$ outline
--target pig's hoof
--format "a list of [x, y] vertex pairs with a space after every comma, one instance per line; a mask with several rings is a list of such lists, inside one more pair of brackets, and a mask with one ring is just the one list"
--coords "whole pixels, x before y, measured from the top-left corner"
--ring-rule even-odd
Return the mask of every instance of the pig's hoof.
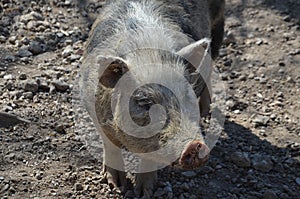
[[108, 184], [111, 188], [116, 188], [118, 187], [123, 192], [127, 190], [127, 184], [126, 173], [124, 171], [120, 171], [109, 167], [107, 166], [105, 166], [104, 172], [106, 173], [104, 174]]
[[140, 173], [136, 174], [136, 183], [134, 191], [135, 191], [136, 196], [141, 197], [141, 195], [143, 199], [148, 199], [152, 198], [152, 197], [155, 187], [157, 179], [157, 174], [155, 170], [154, 172], [142, 173]]

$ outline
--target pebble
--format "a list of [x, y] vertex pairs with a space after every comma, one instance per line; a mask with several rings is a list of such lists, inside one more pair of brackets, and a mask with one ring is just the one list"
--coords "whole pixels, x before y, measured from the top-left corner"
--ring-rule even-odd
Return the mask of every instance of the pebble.
[[38, 172], [35, 177], [36, 177], [37, 180], [41, 180], [43, 177], [43, 172]]
[[32, 52], [28, 51], [30, 50], [24, 49], [20, 49], [18, 53], [18, 56], [21, 57], [29, 57], [33, 55]]
[[31, 92], [24, 92], [23, 94], [24, 98], [28, 99], [32, 99], [33, 97], [33, 93]]
[[265, 191], [265, 193], [263, 195], [263, 199], [277, 199], [278, 198], [276, 194], [276, 193], [271, 190], [269, 190]]
[[268, 116], [258, 115], [257, 115], [253, 121], [255, 127], [264, 126], [266, 126], [270, 118]]
[[162, 189], [161, 190], [160, 188], [156, 190], [154, 194], [154, 197], [159, 197], [164, 195], [165, 194], [167, 193]]
[[191, 188], [189, 186], [186, 182], [182, 184], [181, 187], [182, 190], [187, 191]]
[[224, 44], [228, 45], [232, 43], [235, 43], [236, 41], [236, 39], [233, 33], [234, 32], [228, 31], [226, 35], [225, 36], [225, 37], [223, 41]]
[[57, 132], [61, 134], [65, 134], [66, 133], [65, 130], [65, 126], [62, 124], [58, 124], [55, 128], [56, 132]]
[[27, 79], [27, 75], [24, 73], [23, 73], [19, 75], [19, 80], [26, 80]]
[[36, 41], [35, 41], [31, 42], [31, 43], [28, 49], [33, 55], [37, 55], [43, 53], [45, 50], [45, 46], [42, 44]]
[[23, 87], [24, 91], [34, 92], [32, 93], [34, 93], [38, 91], [38, 83], [36, 81], [32, 80], [27, 80], [23, 83]]
[[273, 167], [273, 163], [270, 157], [268, 156], [264, 156], [260, 154], [255, 154], [252, 159], [252, 163], [254, 168], [259, 171], [265, 172], [269, 172]]
[[299, 185], [300, 187], [300, 178], [296, 178], [296, 180], [295, 180], [298, 186]]
[[15, 78], [15, 76], [11, 74], [7, 74], [9, 75], [4, 75], [3, 79], [8, 80], [14, 80]]
[[260, 78], [259, 81], [260, 84], [266, 84], [268, 82], [268, 78]]
[[[52, 86], [53, 84], [57, 92], [58, 91], [65, 92], [68, 88], [69, 90], [69, 84], [67, 84], [67, 83], [60, 80], [55, 80], [51, 82]], [[50, 89], [51, 91], [51, 86]]]
[[230, 110], [234, 109], [232, 108], [235, 107], [236, 103], [235, 104], [234, 100], [227, 100], [226, 103], [226, 105], [229, 109]]
[[50, 89], [50, 88], [47, 82], [43, 80], [39, 80], [38, 82], [38, 86], [40, 90], [48, 92]]
[[278, 72], [281, 74], [284, 74], [285, 72], [285, 70], [281, 68], [281, 70], [280, 68]]
[[247, 76], [243, 75], [242, 75], [237, 79], [241, 81], [246, 81], [247, 80]]
[[0, 35], [0, 42], [3, 43], [6, 41], [6, 37], [2, 35]]
[[2, 192], [4, 192], [8, 190], [10, 186], [9, 184], [5, 184], [3, 188], [1, 189], [3, 190], [0, 190]]
[[82, 191], [84, 188], [82, 184], [80, 183], [76, 183], [75, 186], [75, 190], [78, 191]]
[[21, 97], [23, 93], [24, 92], [18, 91], [12, 91], [9, 93], [12, 99], [17, 98], [17, 99]]
[[249, 158], [248, 153], [244, 152], [234, 152], [231, 156], [231, 161], [235, 164], [240, 167], [249, 167], [251, 164], [251, 162]]
[[15, 45], [16, 43], [17, 37], [15, 36], [11, 36], [12, 37], [9, 37], [8, 41], [10, 42], [8, 43]]
[[67, 56], [68, 58], [69, 54], [70, 56], [73, 51], [73, 47], [70, 45], [69, 45], [63, 50], [62, 55], [65, 59]]
[[195, 177], [197, 174], [196, 172], [192, 171], [185, 171], [181, 173], [183, 174], [182, 175], [186, 177], [191, 178]]
[[16, 57], [13, 55], [5, 55], [4, 60], [11, 62], [15, 62], [16, 61]]
[[32, 20], [43, 20], [43, 17], [40, 13], [33, 11], [29, 13], [21, 16], [20, 19], [21, 22], [27, 23]]
[[81, 55], [71, 54], [70, 59], [71, 62], [75, 61], [81, 58], [82, 56]]

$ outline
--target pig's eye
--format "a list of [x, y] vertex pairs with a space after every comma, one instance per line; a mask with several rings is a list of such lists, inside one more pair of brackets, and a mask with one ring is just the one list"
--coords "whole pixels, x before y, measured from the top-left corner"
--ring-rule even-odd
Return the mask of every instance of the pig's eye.
[[147, 107], [152, 105], [152, 101], [148, 100], [150, 99], [144, 98], [146, 99], [141, 99], [137, 100], [137, 104], [140, 106], [147, 106]]
[[153, 103], [148, 97], [149, 96], [144, 95], [146, 94], [142, 92], [137, 92], [136, 94], [135, 92], [134, 98], [138, 106], [143, 107], [150, 108]]

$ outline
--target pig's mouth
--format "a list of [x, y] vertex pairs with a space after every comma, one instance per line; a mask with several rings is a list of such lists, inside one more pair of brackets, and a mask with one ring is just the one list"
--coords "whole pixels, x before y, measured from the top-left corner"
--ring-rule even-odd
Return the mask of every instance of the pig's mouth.
[[208, 161], [209, 157], [209, 153], [210, 151], [207, 145], [200, 141], [198, 141], [194, 140], [194, 141], [189, 142], [184, 149], [180, 157], [176, 161], [172, 163], [172, 166], [179, 168], [186, 169], [194, 169], [202, 166]]

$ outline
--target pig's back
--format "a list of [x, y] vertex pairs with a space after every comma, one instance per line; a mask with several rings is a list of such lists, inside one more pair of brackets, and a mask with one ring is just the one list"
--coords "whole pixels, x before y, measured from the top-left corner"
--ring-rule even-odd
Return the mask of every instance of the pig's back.
[[[161, 13], [160, 14], [166, 19], [166, 23], [171, 22], [170, 24], [167, 24], [170, 29], [174, 29], [175, 26], [180, 28], [175, 31], [180, 31], [187, 35], [193, 39], [198, 40], [205, 37], [210, 37], [210, 22], [209, 15], [208, 0], [151, 0], [148, 2], [155, 2]], [[134, 29], [135, 27], [134, 22], [141, 20], [137, 17], [135, 20], [134, 17], [129, 14], [130, 6], [130, 2], [135, 2], [147, 4], [148, 1], [140, 0], [120, 0], [116, 1], [110, 1], [107, 6], [99, 16], [94, 23], [87, 44], [86, 49], [86, 53], [90, 53], [96, 46], [103, 44], [119, 31], [116, 29], [120, 28], [120, 23], [124, 23], [124, 26]]]

